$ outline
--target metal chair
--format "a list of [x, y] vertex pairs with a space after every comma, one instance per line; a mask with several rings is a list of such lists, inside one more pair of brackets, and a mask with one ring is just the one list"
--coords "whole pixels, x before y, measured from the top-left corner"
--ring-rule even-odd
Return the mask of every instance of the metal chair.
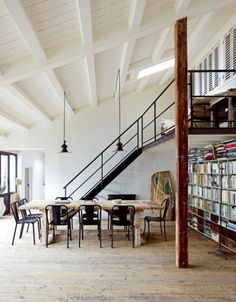
[[[73, 218], [78, 212], [78, 210], [72, 209], [68, 209], [68, 213], [71, 217], [71, 227], [73, 230]], [[61, 200], [62, 202], [65, 201], [67, 202], [68, 200], [71, 201], [74, 199], [71, 196], [67, 197], [63, 196], [59, 196], [54, 199], [56, 200]]]
[[134, 248], [135, 235], [134, 232], [134, 221], [135, 211], [135, 207], [131, 205], [114, 205], [112, 208], [110, 217], [111, 237], [111, 246], [113, 249], [113, 234], [114, 226], [123, 226], [125, 231], [128, 232], [128, 240], [130, 240], [130, 228], [132, 231], [132, 244]]
[[100, 242], [100, 247], [102, 247], [102, 239], [101, 220], [101, 214], [102, 210], [100, 205], [94, 205], [82, 204], [84, 205], [80, 205], [78, 213], [79, 213], [79, 248], [81, 245], [81, 236], [83, 241], [84, 237], [84, 226], [87, 225], [95, 225], [97, 226], [99, 242]]
[[164, 199], [164, 200], [161, 204], [164, 208], [160, 210], [160, 216], [145, 216], [144, 219], [144, 233], [145, 235], [146, 227], [146, 223], [148, 223], [148, 234], [147, 239], [149, 239], [150, 231], [150, 222], [159, 222], [160, 224], [161, 235], [163, 236], [162, 225], [163, 222], [164, 226], [164, 233], [165, 241], [167, 241], [166, 232], [166, 225], [165, 227], [166, 217], [167, 211], [170, 204], [170, 200], [168, 199]]
[[40, 230], [39, 219], [35, 218], [30, 218], [26, 216], [24, 216], [24, 210], [21, 210], [21, 212], [22, 218], [19, 218], [18, 207], [20, 205], [18, 201], [11, 203], [11, 209], [16, 225], [15, 223], [15, 227], [12, 241], [12, 245], [14, 245], [14, 241], [17, 228], [18, 223], [19, 224], [21, 225], [21, 229], [19, 238], [23, 238], [22, 237], [24, 226], [25, 224], [30, 225], [28, 224], [32, 224], [33, 234], [33, 242], [35, 246], [35, 231], [34, 224], [37, 223], [38, 223], [38, 229], [39, 239], [40, 237]]
[[48, 247], [48, 242], [49, 226], [52, 226], [53, 232], [53, 239], [55, 240], [56, 235], [55, 228], [55, 227], [60, 226], [67, 226], [67, 248], [69, 248], [69, 237], [71, 241], [72, 240], [71, 227], [71, 216], [69, 215], [68, 208], [66, 205], [49, 205], [45, 207], [46, 219], [46, 247]]
[[[35, 218], [39, 220], [39, 226], [41, 231], [41, 223], [42, 213], [32, 213], [30, 209], [28, 210], [20, 210], [22, 215], [22, 217], [27, 218]], [[23, 205], [28, 203], [29, 201], [25, 198], [24, 198], [19, 201], [19, 205]], [[27, 233], [29, 229], [29, 223], [27, 227]]]

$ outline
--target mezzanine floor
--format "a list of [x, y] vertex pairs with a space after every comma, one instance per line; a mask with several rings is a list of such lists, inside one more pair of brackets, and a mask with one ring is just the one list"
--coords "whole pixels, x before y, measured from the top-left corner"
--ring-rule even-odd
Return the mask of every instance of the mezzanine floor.
[[[122, 235], [114, 242], [115, 249], [110, 249], [110, 240], [108, 230], [104, 231], [103, 249], [100, 249], [95, 232], [91, 230], [87, 231], [81, 249], [78, 248], [76, 220], [74, 224], [73, 240], [67, 250], [64, 234], [59, 235], [57, 242], [50, 245], [47, 250], [37, 239], [37, 244], [33, 247], [32, 240], [32, 233], [24, 234], [23, 239], [16, 238], [15, 245], [11, 246], [14, 222], [11, 216], [4, 216], [0, 221], [0, 259], [1, 263], [0, 276], [0, 302], [9, 302], [28, 301], [32, 302], [69, 301], [130, 301], [169, 301], [181, 302], [198, 301], [219, 302], [226, 301], [235, 301], [236, 293], [236, 255], [230, 253], [228, 260], [208, 253], [217, 250], [216, 244], [190, 229], [189, 232], [189, 251], [190, 267], [186, 269], [177, 269], [175, 265], [175, 249], [174, 222], [169, 222], [167, 228], [168, 239], [166, 243], [159, 234], [159, 226], [155, 225], [152, 229], [152, 235], [148, 243], [144, 241], [141, 247], [132, 249], [131, 242], [127, 242]], [[106, 222], [103, 227], [106, 229]]]

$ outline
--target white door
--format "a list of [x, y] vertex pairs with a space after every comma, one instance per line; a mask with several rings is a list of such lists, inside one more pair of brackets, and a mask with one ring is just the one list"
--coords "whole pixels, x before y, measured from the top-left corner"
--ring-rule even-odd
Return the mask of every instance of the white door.
[[25, 168], [25, 198], [30, 201], [31, 199], [32, 201], [32, 174], [33, 170], [32, 167], [28, 167], [30, 168]]

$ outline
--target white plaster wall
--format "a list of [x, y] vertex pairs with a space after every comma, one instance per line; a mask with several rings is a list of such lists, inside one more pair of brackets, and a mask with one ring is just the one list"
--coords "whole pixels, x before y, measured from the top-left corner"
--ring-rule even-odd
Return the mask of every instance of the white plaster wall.
[[[10, 150], [35, 149], [40, 148], [44, 150], [45, 174], [45, 198], [51, 199], [64, 194], [63, 186], [111, 142], [118, 134], [118, 103], [113, 98], [92, 109], [88, 107], [73, 115], [66, 114], [66, 139], [71, 153], [65, 154], [60, 153], [62, 141], [62, 118], [57, 118], [51, 122], [45, 122], [34, 126], [31, 130], [19, 132], [11, 135], [5, 140], [0, 140], [0, 149]], [[129, 95], [125, 98], [121, 98], [122, 114], [122, 131], [138, 118], [154, 100], [161, 90], [157, 91], [155, 84], [143, 93]], [[150, 178], [152, 168], [148, 169], [148, 165], [153, 165], [151, 161], [146, 162], [147, 168], [147, 174], [143, 173], [141, 179], [139, 174], [140, 165], [145, 165], [145, 160], [149, 155], [142, 155], [141, 163], [134, 166], [127, 173], [133, 173], [135, 180], [135, 188], [141, 187], [137, 193], [141, 198], [148, 195], [142, 192], [142, 187]], [[173, 90], [170, 90], [158, 103], [157, 112], [162, 111], [169, 103], [173, 101]], [[23, 156], [22, 161], [22, 170], [27, 165], [34, 162], [34, 157], [32, 152], [30, 155], [21, 151]], [[41, 188], [41, 192], [35, 192], [34, 199], [44, 195], [42, 184], [42, 178], [38, 178], [38, 188]], [[173, 117], [173, 111], [168, 117]], [[75, 194], [74, 198], [81, 196]], [[35, 151], [35, 159], [38, 156]], [[150, 156], [155, 158], [155, 154]]]
[[35, 151], [21, 151], [18, 156], [19, 156], [21, 164], [21, 171], [18, 171], [22, 174], [21, 175], [23, 181], [21, 191], [21, 197], [23, 198], [25, 195], [25, 168], [32, 168], [32, 199], [43, 199], [45, 198], [44, 189], [45, 175], [44, 166], [45, 168], [44, 161], [44, 153], [43, 151], [39, 151], [33, 150]]
[[103, 199], [107, 199], [107, 194], [136, 194], [136, 198], [140, 200], [150, 200], [151, 184], [151, 176], [158, 171], [170, 171], [171, 179], [174, 190], [175, 190], [175, 158], [174, 141], [173, 141], [167, 145], [159, 145], [145, 151], [125, 170], [110, 184], [99, 194], [99, 198]]

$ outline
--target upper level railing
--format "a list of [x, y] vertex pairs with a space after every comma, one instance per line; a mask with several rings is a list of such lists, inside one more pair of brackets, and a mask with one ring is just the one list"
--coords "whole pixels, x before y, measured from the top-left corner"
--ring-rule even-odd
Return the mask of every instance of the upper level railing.
[[[235, 128], [236, 124], [236, 117], [235, 113], [236, 109], [236, 104], [235, 100], [236, 96], [236, 78], [229, 77], [230, 74], [236, 74], [236, 69], [218, 69], [216, 70], [189, 70], [189, 93], [191, 121], [190, 126], [192, 128]], [[218, 85], [224, 79], [230, 79], [227, 84], [226, 80], [223, 86]]]
[[[64, 186], [65, 196], [70, 196], [76, 192], [80, 198], [86, 194], [100, 183], [102, 189], [102, 183], [105, 177], [109, 175], [123, 161], [128, 158], [131, 153], [152, 143], [160, 139], [169, 132], [174, 131], [174, 98], [174, 91], [173, 86], [174, 80], [172, 80], [140, 117], [136, 120], [104, 149], [87, 165]], [[190, 128], [205, 128], [228, 127], [235, 127], [236, 123], [236, 117], [230, 118], [230, 114], [226, 110], [221, 108], [229, 97], [232, 98], [232, 90], [229, 95], [224, 91], [214, 94], [214, 87], [208, 95], [204, 95], [202, 92], [203, 79], [210, 81], [212, 73], [225, 73], [236, 72], [235, 70], [189, 70], [189, 98], [188, 102], [190, 115], [189, 124]], [[124, 151], [116, 151], [118, 142], [122, 142]]]

